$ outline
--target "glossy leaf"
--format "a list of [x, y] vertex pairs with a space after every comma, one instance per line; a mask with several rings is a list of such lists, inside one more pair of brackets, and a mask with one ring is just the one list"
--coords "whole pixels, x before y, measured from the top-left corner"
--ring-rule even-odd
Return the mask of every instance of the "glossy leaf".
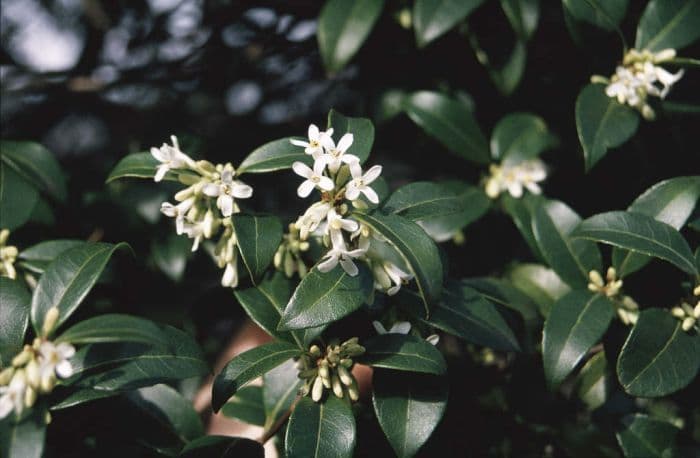
[[404, 99], [404, 109], [409, 117], [427, 133], [444, 145], [448, 150], [467, 160], [480, 164], [488, 163], [490, 154], [487, 141], [480, 129], [469, 107], [460, 101], [435, 92], [421, 91], [412, 94]]
[[412, 221], [429, 220], [433, 218], [450, 215], [464, 211], [465, 203], [456, 193], [436, 183], [428, 182], [414, 182], [397, 189], [383, 205], [383, 210], [388, 213], [398, 214]]
[[0, 455], [4, 458], [40, 458], [43, 456], [47, 426], [45, 420], [46, 412], [42, 405], [37, 405], [31, 410], [29, 414], [23, 417], [20, 421], [16, 422], [13, 414], [0, 421]]
[[654, 53], [668, 48], [679, 49], [696, 41], [700, 36], [700, 2], [696, 0], [652, 0], [647, 5], [638, 24], [635, 46], [638, 49], [648, 49]]
[[520, 39], [528, 41], [536, 30], [540, 15], [539, 0], [501, 0], [501, 6], [509, 21], [514, 30]]
[[72, 344], [79, 344], [113, 342], [165, 343], [166, 338], [162, 333], [160, 327], [150, 320], [123, 314], [103, 314], [78, 322], [57, 337], [54, 341], [61, 342], [68, 342]]
[[553, 303], [571, 290], [554, 271], [544, 266], [537, 264], [519, 264], [509, 272], [509, 278], [513, 285], [528, 296], [538, 307], [541, 314], [545, 317], [548, 315]]
[[576, 19], [584, 21], [602, 28], [606, 30], [615, 30], [624, 17], [627, 10], [629, 0], [563, 0], [563, 3], [568, 12]]
[[290, 418], [285, 437], [285, 450], [287, 458], [321, 458], [325, 457], [344, 458], [352, 458], [356, 440], [356, 426], [352, 411], [347, 402], [330, 395], [324, 402], [316, 403], [309, 397], [303, 397], [297, 404]]
[[41, 333], [46, 313], [51, 307], [57, 307], [60, 313], [55, 329], [68, 319], [77, 308], [96, 282], [113, 253], [120, 248], [129, 247], [123, 243], [115, 245], [104, 243], [90, 243], [67, 250], [61, 254], [49, 265], [39, 281], [32, 298], [31, 321], [37, 333]]
[[496, 125], [492, 133], [490, 144], [492, 158], [499, 161], [504, 159], [523, 160], [537, 157], [544, 151], [556, 145], [556, 139], [549, 131], [543, 119], [530, 113], [511, 113], [502, 118]]
[[258, 377], [283, 363], [291, 358], [298, 356], [300, 352], [299, 348], [291, 344], [284, 342], [275, 341], [251, 349], [233, 358], [215, 378], [212, 393], [212, 407], [216, 413], [237, 391], [241, 387]]
[[206, 435], [187, 443], [178, 456], [181, 458], [209, 458], [213, 457], [222, 458], [264, 458], [265, 453], [262, 444], [256, 441], [250, 439], [239, 437], [211, 435]]
[[419, 47], [423, 47], [448, 31], [465, 18], [472, 11], [480, 5], [485, 0], [444, 0], [440, 1], [428, 0], [416, 0], [414, 3], [413, 18], [416, 40]]
[[28, 221], [39, 196], [37, 189], [21, 176], [3, 160], [0, 163], [0, 212], [2, 215], [2, 227], [11, 230], [21, 226]]
[[59, 400], [52, 405], [49, 410], [54, 411], [69, 408], [82, 404], [98, 400], [121, 395], [121, 391], [110, 391], [98, 390], [90, 388], [76, 388], [71, 387], [65, 389], [70, 392], [65, 396], [60, 396], [66, 392], [64, 391], [58, 391], [62, 388], [56, 388]]
[[247, 156], [236, 170], [237, 175], [241, 175], [245, 173], [263, 173], [281, 170], [290, 169], [293, 163], [297, 161], [308, 162], [310, 157], [304, 153], [304, 148], [291, 144], [289, 140], [295, 137], [287, 137], [269, 142], [257, 148]]
[[0, 142], [0, 155], [3, 161], [13, 168], [29, 182], [36, 186], [49, 197], [63, 203], [67, 200], [67, 192], [66, 181], [60, 166], [54, 155], [41, 144], [33, 142], [4, 141]]
[[578, 388], [578, 396], [586, 405], [590, 410], [594, 410], [602, 406], [609, 399], [617, 382], [611, 378], [614, 376], [607, 363], [605, 352], [599, 352], [590, 358], [581, 370]]
[[362, 164], [366, 161], [371, 151], [374, 142], [375, 134], [374, 126], [370, 119], [359, 117], [348, 117], [333, 109], [331, 109], [328, 115], [328, 128], [334, 128], [333, 137], [337, 143], [344, 134], [349, 133], [353, 134], [353, 143], [346, 152], [359, 158]]
[[[123, 178], [132, 178], [153, 179], [155, 175], [157, 167], [160, 163], [148, 152], [128, 154], [120, 160], [112, 170], [106, 180], [106, 184], [115, 180]], [[177, 175], [169, 170], [162, 180], [171, 181], [177, 181]]]
[[604, 91], [604, 86], [600, 84], [589, 84], [580, 92], [576, 102], [576, 124], [579, 140], [583, 148], [586, 170], [590, 170], [599, 160], [603, 158], [609, 149], [619, 146], [629, 139], [636, 132], [639, 122], [639, 116], [633, 109], [625, 105], [618, 103], [616, 99], [608, 97]]
[[396, 215], [384, 215], [380, 213], [367, 214], [359, 213], [353, 213], [354, 217], [388, 240], [391, 245], [395, 248], [402, 257], [412, 274], [425, 305], [425, 315], [429, 316], [430, 304], [438, 300], [441, 292], [443, 279], [442, 263], [436, 245], [422, 229], [414, 223]]
[[571, 287], [585, 287], [588, 283], [588, 275], [591, 270], [602, 271], [602, 261], [597, 245], [592, 241], [571, 238], [571, 234], [581, 221], [580, 217], [570, 208], [561, 202], [557, 201], [547, 201], [538, 206], [534, 212], [532, 222], [532, 230], [540, 252], [552, 269]]
[[50, 240], [41, 242], [21, 251], [18, 256], [22, 266], [36, 273], [42, 274], [46, 268], [56, 257], [69, 249], [88, 243], [80, 240]]
[[328, 273], [323, 273], [314, 268], [301, 280], [285, 308], [278, 329], [283, 330], [303, 329], [320, 326], [337, 320], [351, 313], [361, 307], [373, 290], [373, 278], [367, 267], [363, 264], [358, 263], [359, 274], [351, 277], [338, 265]]
[[695, 333], [690, 334], [681, 329], [681, 322], [663, 309], [649, 309], [641, 312], [638, 321], [628, 336], [617, 361], [617, 372], [619, 380], [626, 392], [634, 396], [649, 397], [658, 397], [667, 395], [683, 388], [695, 379], [700, 365], [700, 336]]
[[668, 225], [643, 214], [617, 211], [595, 215], [585, 220], [577, 227], [572, 236], [583, 238], [609, 244], [629, 250], [666, 260], [693, 276], [698, 274], [693, 255], [687, 243], [677, 230]]
[[641, 414], [632, 414], [626, 416], [622, 419], [623, 429], [616, 433], [618, 442], [623, 451], [625, 457], [630, 457], [664, 458], [672, 456], [676, 456], [675, 443], [676, 437], [679, 432], [678, 428], [668, 422]]
[[296, 363], [292, 360], [290, 360], [269, 371], [263, 375], [263, 386], [262, 399], [265, 417], [265, 429], [269, 429], [277, 421], [290, 409], [303, 383], [299, 378]]
[[13, 280], [7, 277], [0, 277], [0, 318], [0, 368], [9, 367], [11, 360], [22, 348], [26, 331], [27, 330], [31, 296], [21, 281], [17, 280]]
[[381, 368], [440, 375], [446, 372], [446, 364], [442, 355], [435, 347], [426, 341], [412, 335], [394, 334], [382, 334], [363, 342], [366, 351], [357, 361], [363, 364]]
[[262, 401], [262, 392], [263, 388], [259, 386], [246, 386], [238, 390], [235, 395], [228, 400], [221, 409], [221, 414], [228, 418], [234, 418], [253, 425], [262, 426], [265, 422], [265, 413]]
[[578, 364], [587, 352], [603, 335], [607, 329], [614, 315], [615, 305], [605, 296], [577, 290], [569, 293], [554, 303], [545, 323], [543, 335], [542, 351], [545, 375], [548, 383], [553, 388], [559, 385]]
[[441, 419], [447, 406], [448, 394], [448, 385], [446, 377], [422, 374], [406, 374], [402, 372], [387, 370], [375, 370], [373, 377], [373, 395], [372, 399], [376, 415], [382, 429], [398, 457], [410, 457], [415, 455], [422, 445], [426, 442]]
[[188, 238], [172, 233], [165, 237], [154, 240], [151, 246], [152, 259], [159, 269], [172, 280], [177, 282], [181, 280], [185, 272], [187, 262], [192, 256], [191, 248], [192, 244]]
[[260, 279], [269, 266], [280, 243], [283, 233], [282, 224], [278, 218], [273, 216], [237, 215], [232, 220], [238, 246], [244, 264], [254, 282]]
[[324, 5], [320, 12], [317, 35], [320, 53], [327, 71], [331, 73], [337, 72], [343, 68], [358, 51], [366, 40], [380, 15], [384, 5], [384, 0], [328, 0]]
[[535, 258], [539, 260], [544, 260], [543, 256], [541, 253], [533, 231], [533, 217], [535, 211], [545, 199], [541, 195], [526, 194], [520, 199], [514, 198], [508, 194], [504, 194], [501, 198], [504, 211], [512, 218], [513, 222], [527, 244]]

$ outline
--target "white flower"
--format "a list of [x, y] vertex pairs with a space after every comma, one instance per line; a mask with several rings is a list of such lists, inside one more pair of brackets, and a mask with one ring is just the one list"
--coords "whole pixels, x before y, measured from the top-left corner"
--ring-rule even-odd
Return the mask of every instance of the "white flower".
[[325, 165], [324, 161], [315, 161], [313, 170], [305, 164], [301, 162], [294, 162], [292, 166], [295, 173], [307, 179], [298, 187], [297, 192], [298, 196], [303, 198], [308, 196], [317, 185], [321, 190], [328, 191], [332, 190], [334, 187], [334, 183], [330, 178], [323, 175]]
[[44, 386], [46, 380], [55, 375], [61, 378], [69, 378], [73, 373], [73, 367], [68, 359], [75, 354], [75, 348], [70, 344], [63, 342], [56, 345], [49, 341], [43, 341], [39, 348], [39, 366], [41, 381], [41, 385]]
[[370, 202], [377, 204], [379, 202], [379, 198], [376, 192], [371, 188], [368, 185], [375, 181], [381, 173], [382, 167], [378, 165], [371, 167], [368, 171], [363, 174], [359, 162], [354, 161], [349, 164], [349, 166], [352, 178], [346, 186], [346, 190], [345, 194], [348, 199], [353, 201], [359, 198], [360, 193], [364, 194]]
[[16, 276], [16, 270], [14, 267], [14, 263], [18, 255], [18, 249], [14, 246], [6, 245], [6, 243], [10, 233], [8, 229], [3, 229], [0, 233], [0, 276], [5, 276], [15, 280]]
[[345, 231], [353, 233], [359, 230], [359, 224], [356, 220], [346, 219], [343, 218], [332, 208], [328, 211], [327, 218], [328, 223], [326, 227], [326, 233], [330, 234], [331, 232], [345, 230]]
[[216, 205], [221, 210], [223, 217], [230, 217], [236, 210], [234, 198], [244, 199], [252, 196], [254, 190], [250, 186], [240, 181], [234, 179], [235, 173], [233, 167], [228, 163], [222, 171], [220, 181], [216, 183], [208, 183], [202, 188], [202, 192], [209, 197], [217, 197]]
[[332, 207], [328, 202], [317, 202], [309, 207], [303, 215], [299, 217], [295, 224], [295, 228], [300, 231], [300, 239], [305, 241], [308, 237], [308, 234], [315, 231], [319, 226], [321, 222], [325, 220]]
[[236, 250], [233, 250], [232, 260], [227, 263], [222, 278], [221, 283], [223, 287], [230, 287], [235, 288], [238, 284], [237, 258], [237, 254]]
[[151, 147], [151, 155], [162, 164], [157, 167], [157, 170], [154, 179], [157, 182], [161, 181], [167, 172], [172, 169], [178, 169], [193, 166], [194, 164], [193, 160], [190, 158], [180, 150], [177, 138], [175, 136], [171, 136], [173, 146], [168, 145], [165, 143], [159, 148]]
[[[400, 321], [393, 324], [391, 328], [387, 331], [385, 327], [378, 321], [373, 321], [372, 323], [377, 333], [381, 335], [386, 334], [401, 334], [406, 335], [410, 332], [411, 328], [410, 322], [404, 321]], [[424, 339], [433, 345], [437, 345], [439, 341], [439, 337], [437, 334], [433, 334]]]
[[198, 248], [201, 241], [204, 236], [205, 230], [205, 226], [203, 222], [199, 222], [191, 223], [183, 220], [182, 229], [182, 233], [186, 234], [189, 238], [194, 239], [193, 245], [191, 251], [193, 252], [197, 251]]
[[339, 140], [337, 147], [331, 139], [328, 146], [326, 148], [327, 152], [323, 157], [326, 162], [331, 173], [336, 173], [339, 169], [342, 163], [350, 164], [352, 162], [359, 162], [359, 158], [357, 156], [350, 154], [346, 154], [346, 152], [352, 144], [354, 139], [353, 134], [347, 133]]
[[351, 259], [363, 256], [366, 252], [368, 248], [368, 243], [364, 243], [361, 238], [360, 245], [357, 249], [349, 250], [340, 231], [331, 231], [332, 247], [318, 265], [318, 270], [325, 273], [330, 271], [340, 263], [344, 271], [351, 276], [356, 276], [359, 271], [357, 267]]
[[308, 142], [292, 139], [290, 141], [293, 145], [304, 147], [306, 154], [310, 155], [315, 159], [323, 153], [324, 146], [328, 147], [328, 146], [332, 145], [332, 141], [331, 136], [334, 130], [331, 128], [324, 132], [320, 132], [317, 126], [313, 124], [311, 124], [308, 129]]
[[176, 220], [176, 233], [179, 235], [184, 233], [184, 229], [185, 215], [192, 207], [195, 201], [194, 197], [191, 197], [176, 205], [174, 205], [168, 202], [163, 202], [161, 205], [161, 213], [169, 217], [174, 217]]
[[9, 385], [0, 387], [0, 420], [6, 417], [14, 410], [17, 415], [21, 414], [24, 408], [25, 395], [28, 385], [23, 371], [18, 371], [11, 380]]
[[490, 168], [491, 175], [487, 180], [485, 186], [486, 194], [491, 198], [497, 198], [502, 192], [507, 191], [515, 198], [520, 198], [523, 194], [524, 188], [534, 194], [541, 194], [541, 189], [538, 183], [547, 178], [546, 166], [539, 160], [533, 159], [517, 163], [510, 163], [507, 159], [501, 166], [493, 164]]

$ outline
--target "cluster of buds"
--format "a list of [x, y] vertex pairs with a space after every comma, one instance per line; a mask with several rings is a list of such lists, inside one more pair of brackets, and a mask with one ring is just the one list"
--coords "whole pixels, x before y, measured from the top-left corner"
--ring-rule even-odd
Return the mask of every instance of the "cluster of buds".
[[308, 273], [308, 268], [302, 257], [303, 253], [309, 250], [310, 246], [309, 242], [305, 240], [301, 240], [299, 231], [294, 224], [290, 224], [288, 233], [283, 235], [283, 239], [274, 257], [274, 267], [284, 272], [287, 277], [291, 278], [294, 274], [298, 272], [301, 279]]
[[313, 123], [308, 130], [308, 141], [290, 140], [293, 144], [305, 148], [305, 153], [313, 158], [313, 168], [301, 162], [294, 162], [293, 171], [305, 179], [297, 189], [298, 197], [307, 197], [315, 189], [320, 191], [320, 201], [313, 203], [294, 223], [294, 234], [290, 233], [280, 248], [277, 268], [284, 266], [284, 272], [305, 271], [306, 267], [293, 250], [300, 249], [309, 236], [318, 237], [328, 250], [317, 265], [320, 272], [329, 272], [339, 264], [348, 275], [355, 276], [359, 271], [354, 261], [366, 261], [374, 275], [376, 288], [394, 295], [403, 283], [413, 278], [394, 264], [370, 253], [370, 243], [382, 243], [370, 229], [349, 216], [350, 207], [365, 208], [367, 204], [359, 198], [363, 195], [370, 203], [379, 204], [379, 197], [371, 185], [381, 174], [382, 166], [376, 165], [363, 172], [358, 157], [347, 152], [355, 140], [352, 133], [345, 133], [336, 144], [332, 138], [333, 129], [322, 132]]
[[[73, 368], [68, 359], [75, 354], [74, 346], [64, 342], [57, 344], [43, 338], [36, 337], [32, 345], [26, 345], [20, 353], [13, 358], [11, 366], [0, 372], [0, 419], [7, 417], [13, 410], [18, 416], [27, 408], [31, 408], [36, 401], [39, 394], [47, 394], [51, 392], [59, 379], [70, 377], [73, 373]], [[58, 319], [58, 309], [54, 307], [47, 314], [44, 324], [44, 330], [53, 328]]]
[[14, 263], [18, 255], [18, 249], [14, 246], [7, 245], [7, 241], [11, 232], [7, 229], [0, 230], [0, 276], [4, 276], [12, 279], [16, 279], [16, 271], [14, 267]]
[[215, 261], [220, 268], [225, 269], [221, 284], [226, 287], [236, 287], [238, 283], [237, 260], [237, 240], [231, 219], [234, 214], [240, 211], [235, 199], [243, 199], [252, 197], [253, 189], [236, 178], [236, 171], [230, 163], [215, 165], [205, 160], [195, 161], [181, 151], [176, 137], [172, 135], [172, 145], [163, 144], [160, 148], [151, 148], [151, 155], [160, 162], [154, 180], [160, 182], [169, 172], [176, 173], [179, 181], [188, 187], [175, 194], [174, 198], [178, 203], [174, 205], [168, 202], [161, 203], [161, 212], [167, 216], [175, 218], [177, 235], [185, 234], [193, 240], [192, 251], [196, 251], [201, 241], [219, 236], [214, 253]]
[[[700, 300], [697, 300], [696, 304], [693, 308], [690, 304], [683, 302], [680, 306], [674, 307], [671, 311], [672, 315], [682, 321], [682, 329], [687, 332], [694, 328], [698, 331], [700, 331]], [[693, 293], [696, 297], [700, 296], [700, 285], [695, 287]]]
[[507, 191], [512, 197], [517, 198], [522, 197], [525, 189], [534, 194], [541, 194], [542, 190], [538, 183], [546, 179], [547, 175], [547, 171], [543, 162], [537, 159], [521, 161], [514, 161], [507, 159], [499, 165], [493, 164], [490, 167], [490, 175], [485, 182], [485, 192], [491, 199], [495, 199], [503, 193]]
[[607, 270], [605, 280], [598, 271], [594, 270], [589, 272], [589, 280], [588, 289], [593, 292], [600, 294], [612, 299], [616, 299], [615, 303], [618, 316], [625, 325], [634, 325], [638, 319], [639, 313], [639, 307], [632, 297], [625, 295], [621, 295], [621, 291], [623, 284], [622, 279], [618, 279], [616, 269], [610, 266]]
[[646, 120], [654, 120], [655, 114], [648, 102], [648, 97], [653, 96], [664, 99], [671, 88], [683, 75], [683, 69], [674, 75], [658, 65], [674, 58], [677, 52], [673, 49], [667, 49], [654, 53], [646, 49], [641, 51], [632, 48], [625, 54], [622, 64], [617, 66], [615, 74], [609, 79], [596, 75], [591, 78], [592, 82], [601, 82], [607, 85], [605, 91], [607, 96], [617, 99], [620, 104], [626, 104], [638, 110]]
[[331, 390], [336, 397], [341, 398], [347, 397], [353, 402], [359, 400], [359, 391], [357, 382], [352, 374], [352, 370], [354, 363], [353, 359], [363, 354], [365, 350], [358, 342], [358, 338], [354, 337], [340, 344], [329, 344], [323, 353], [318, 345], [312, 345], [307, 353], [302, 354], [297, 362], [298, 376], [305, 381], [302, 391], [302, 395], [311, 395], [314, 402], [319, 402], [323, 396], [324, 390]]

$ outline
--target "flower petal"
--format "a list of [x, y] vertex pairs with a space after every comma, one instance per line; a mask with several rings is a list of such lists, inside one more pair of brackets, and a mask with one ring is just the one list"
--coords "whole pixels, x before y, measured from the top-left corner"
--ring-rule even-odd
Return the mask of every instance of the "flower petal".
[[354, 138], [353, 134], [349, 133], [346, 133], [346, 134], [342, 136], [336, 148], [339, 151], [343, 153], [352, 145]]
[[369, 184], [371, 183], [378, 178], [381, 173], [382, 169], [382, 166], [378, 165], [376, 165], [372, 167], [363, 175], [363, 180], [365, 184]]
[[345, 195], [346, 198], [351, 201], [358, 199], [360, 192], [356, 185], [352, 184], [354, 183], [349, 183], [346, 190]]
[[313, 174], [313, 173], [312, 169], [302, 162], [297, 161], [292, 164], [292, 168], [293, 170], [296, 174], [305, 178], [310, 178]]
[[315, 186], [313, 182], [309, 180], [305, 180], [305, 181], [301, 183], [297, 190], [297, 195], [300, 197], [304, 198], [308, 196], [313, 190]]
[[320, 132], [318, 127], [314, 124], [310, 124], [308, 130], [308, 136], [309, 140], [318, 140], [320, 136]]
[[232, 195], [237, 198], [243, 199], [252, 197], [253, 192], [253, 188], [246, 184], [238, 181], [233, 183], [232, 190]]
[[355, 264], [352, 260], [348, 258], [343, 258], [345, 259], [340, 259], [340, 262], [341, 266], [347, 274], [354, 277], [355, 276], [359, 273], [359, 270]]
[[221, 194], [217, 200], [217, 207], [219, 207], [224, 217], [230, 217], [233, 213], [233, 198], [226, 194]]
[[296, 146], [305, 147], [305, 148], [310, 146], [311, 145], [307, 142], [302, 140], [295, 139], [291, 138], [293, 139], [290, 139], [290, 143]]
[[61, 378], [66, 378], [70, 377], [73, 373], [73, 368], [70, 362], [66, 360], [64, 360], [57, 364], [55, 370], [57, 375]]
[[372, 188], [366, 186], [361, 189], [362, 193], [366, 196], [369, 201], [375, 204], [379, 204], [379, 198], [377, 194]]
[[338, 263], [339, 259], [339, 255], [336, 253], [330, 253], [326, 255], [327, 259], [323, 261], [318, 264], [318, 270], [323, 273], [327, 273], [336, 267]]
[[169, 170], [169, 166], [167, 164], [163, 164], [159, 166], [158, 166], [154, 177], [154, 181], [156, 182], [160, 182], [164, 177]]
[[219, 185], [212, 183], [208, 183], [203, 186], [202, 191], [204, 194], [210, 197], [215, 197], [219, 196], [221, 188]]
[[331, 190], [335, 187], [334, 183], [329, 177], [321, 176], [318, 184], [320, 188], [326, 191], [330, 191]]

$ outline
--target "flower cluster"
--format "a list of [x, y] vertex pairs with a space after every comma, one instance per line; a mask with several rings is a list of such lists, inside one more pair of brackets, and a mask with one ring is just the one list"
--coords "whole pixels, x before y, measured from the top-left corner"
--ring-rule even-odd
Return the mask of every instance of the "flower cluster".
[[303, 396], [310, 395], [315, 403], [321, 400], [325, 389], [331, 390], [336, 397], [343, 398], [346, 394], [351, 401], [357, 401], [360, 397], [357, 383], [351, 372], [354, 364], [353, 358], [360, 356], [365, 352], [365, 348], [358, 344], [358, 338], [354, 337], [340, 344], [334, 343], [328, 345], [323, 353], [318, 345], [312, 345], [307, 353], [302, 354], [297, 362], [298, 376], [305, 381], [302, 391]]
[[[683, 330], [687, 332], [694, 328], [698, 331], [700, 331], [700, 300], [697, 300], [696, 304], [694, 307], [683, 301], [680, 306], [674, 307], [671, 311], [672, 315], [679, 319], [682, 323], [681, 326]], [[700, 296], [700, 286], [696, 286], [693, 293], [696, 298]]]
[[648, 97], [653, 96], [661, 99], [665, 98], [671, 88], [683, 75], [683, 69], [674, 75], [658, 65], [674, 58], [677, 52], [673, 49], [666, 49], [656, 53], [646, 50], [639, 51], [631, 48], [624, 56], [622, 65], [617, 66], [615, 74], [609, 79], [597, 75], [592, 78], [592, 82], [602, 82], [607, 84], [605, 91], [608, 96], [617, 99], [619, 103], [628, 105], [638, 110], [646, 120], [654, 119], [655, 113], [648, 103]]
[[618, 279], [616, 269], [610, 266], [607, 270], [605, 280], [598, 271], [594, 270], [589, 272], [589, 280], [588, 289], [593, 292], [600, 294], [612, 299], [616, 299], [616, 311], [621, 321], [626, 325], [634, 325], [638, 319], [639, 313], [639, 307], [632, 297], [626, 295], [622, 295], [621, 291], [623, 283], [622, 279]]
[[541, 194], [541, 189], [538, 183], [546, 179], [547, 175], [547, 171], [543, 162], [537, 159], [515, 162], [507, 159], [500, 165], [492, 164], [490, 167], [490, 175], [485, 182], [485, 191], [488, 196], [493, 199], [497, 198], [500, 194], [507, 191], [513, 198], [521, 198], [525, 189], [534, 194]]
[[18, 249], [14, 246], [7, 245], [7, 241], [10, 233], [8, 229], [4, 229], [0, 231], [0, 276], [8, 277], [12, 279], [16, 279], [16, 271], [14, 267], [14, 263], [18, 255]]
[[178, 203], [174, 205], [165, 201], [161, 206], [161, 212], [169, 217], [175, 218], [177, 235], [186, 234], [193, 242], [192, 251], [196, 251], [203, 239], [211, 239], [220, 234], [214, 250], [214, 257], [217, 264], [224, 272], [221, 283], [226, 287], [236, 287], [238, 283], [237, 258], [238, 258], [237, 241], [231, 218], [240, 211], [235, 199], [244, 199], [252, 197], [253, 189], [236, 178], [236, 171], [230, 163], [216, 165], [204, 160], [195, 161], [181, 151], [176, 137], [172, 136], [172, 145], [163, 144], [160, 148], [151, 148], [151, 155], [160, 162], [154, 179], [159, 182], [169, 173], [176, 173], [179, 181], [188, 187], [175, 194], [174, 198]]
[[[356, 208], [365, 208], [366, 204], [361, 197], [374, 204], [379, 204], [379, 196], [370, 185], [380, 176], [383, 167], [376, 165], [363, 172], [359, 157], [347, 152], [355, 140], [352, 133], [345, 133], [336, 144], [331, 136], [333, 129], [322, 132], [313, 123], [308, 130], [308, 141], [290, 140], [295, 145], [304, 147], [306, 152], [313, 160], [312, 168], [302, 162], [294, 162], [293, 167], [294, 172], [305, 179], [298, 188], [297, 193], [302, 198], [309, 196], [314, 189], [319, 190], [321, 199], [310, 206], [294, 223], [294, 231], [283, 242], [275, 262], [278, 268], [284, 264], [285, 273], [289, 276], [296, 270], [302, 275], [307, 269], [297, 252], [289, 251], [297, 249], [304, 251], [309, 247], [303, 244], [311, 235], [320, 238], [327, 251], [318, 265], [318, 271], [329, 272], [339, 264], [348, 275], [355, 276], [359, 271], [355, 261], [365, 261], [373, 272], [376, 289], [394, 294], [412, 277], [393, 262], [387, 260], [375, 250], [371, 250], [370, 245], [385, 243], [366, 226], [349, 216], [350, 205]], [[292, 266], [295, 261], [298, 267]]]
[[[14, 410], [17, 415], [21, 414], [24, 409], [32, 407], [36, 401], [39, 394], [46, 394], [52, 391], [58, 379], [70, 377], [73, 373], [73, 368], [68, 359], [75, 354], [74, 346], [64, 342], [56, 344], [46, 339], [37, 337], [31, 345], [26, 345], [20, 353], [13, 358], [11, 366], [0, 372], [0, 419], [5, 418]], [[58, 309], [52, 308], [47, 315], [45, 323], [45, 329], [52, 327], [58, 319]]]
[[294, 224], [290, 224], [288, 233], [283, 235], [283, 239], [279, 247], [274, 256], [274, 265], [278, 270], [282, 270], [287, 277], [292, 277], [297, 271], [301, 279], [308, 273], [308, 267], [302, 258], [302, 254], [309, 250], [310, 246], [309, 242], [304, 240], [300, 240], [299, 235], [299, 231]]

